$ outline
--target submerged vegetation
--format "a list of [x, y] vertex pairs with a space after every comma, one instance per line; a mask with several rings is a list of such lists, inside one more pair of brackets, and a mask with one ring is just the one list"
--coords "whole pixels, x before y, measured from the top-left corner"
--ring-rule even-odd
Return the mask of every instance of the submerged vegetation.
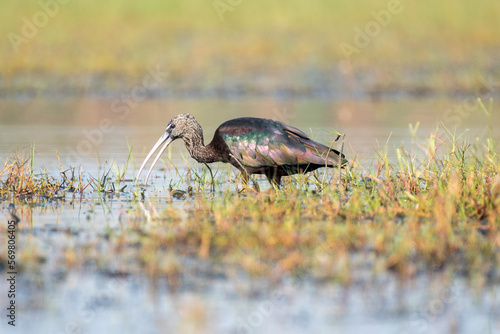
[[[92, 196], [111, 199], [125, 195], [126, 211], [120, 216], [118, 225], [101, 228], [99, 234], [90, 239], [74, 237], [74, 247], [59, 245], [61, 252], [52, 252], [49, 259], [67, 270], [75, 266], [93, 267], [106, 273], [125, 275], [144, 272], [153, 278], [166, 277], [172, 287], [182, 286], [182, 276], [203, 270], [213, 274], [229, 276], [241, 270], [249, 275], [268, 276], [276, 280], [288, 275], [295, 277], [311, 277], [318, 280], [332, 280], [348, 284], [392, 271], [403, 277], [412, 277], [429, 271], [446, 270], [468, 277], [479, 286], [500, 279], [497, 273], [500, 262], [500, 153], [495, 139], [469, 142], [465, 139], [439, 137], [435, 134], [422, 141], [416, 139], [412, 147], [396, 149], [397, 161], [389, 161], [387, 150], [380, 150], [373, 170], [363, 170], [356, 161], [342, 172], [328, 170], [287, 178], [281, 190], [270, 190], [237, 192], [241, 180], [233, 179], [228, 168], [214, 172], [215, 191], [211, 191], [212, 178], [206, 169], [174, 170], [183, 176], [170, 186], [167, 197], [155, 198], [155, 190], [149, 188], [143, 198], [134, 197], [132, 190], [123, 188], [127, 183], [122, 172], [114, 174], [108, 170], [103, 176], [90, 182], [91, 187], [79, 177], [63, 171], [59, 181], [45, 175], [36, 176], [29, 166], [29, 160], [15, 159], [6, 163], [1, 180], [1, 199], [15, 203], [37, 196], [60, 202], [93, 201]], [[33, 245], [21, 248], [20, 259], [22, 266], [44, 265], [50, 256]], [[23, 215], [18, 213], [23, 231], [30, 234], [30, 227], [24, 224]], [[356, 274], [360, 270], [368, 271], [369, 276]]]

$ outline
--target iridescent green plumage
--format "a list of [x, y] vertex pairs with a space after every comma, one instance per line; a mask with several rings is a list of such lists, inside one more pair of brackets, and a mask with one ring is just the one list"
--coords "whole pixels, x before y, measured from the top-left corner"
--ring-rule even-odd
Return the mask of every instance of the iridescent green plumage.
[[347, 161], [338, 151], [311, 140], [305, 133], [298, 129], [277, 121], [269, 119], [247, 117], [230, 120], [218, 127], [211, 142], [205, 146], [203, 142], [203, 135], [201, 127], [194, 117], [188, 114], [182, 114], [175, 117], [170, 121], [164, 134], [158, 141], [143, 163], [139, 171], [139, 176], [146, 163], [160, 146], [164, 144], [146, 178], [146, 182], [151, 170], [161, 154], [172, 141], [179, 138], [183, 139], [191, 156], [199, 162], [207, 163], [216, 162], [225, 162], [231, 164], [240, 170], [246, 181], [250, 174], [265, 174], [271, 182], [279, 186], [282, 176], [311, 171], [321, 167], [336, 167], [345, 165]]
[[[269, 119], [255, 118], [241, 118], [224, 122], [215, 133], [221, 136], [237, 163], [246, 169], [246, 173], [265, 173], [270, 179], [279, 183], [280, 177], [300, 172], [310, 171], [322, 167], [335, 167], [339, 165], [340, 152], [312, 140], [302, 131], [280, 122]], [[345, 165], [348, 161], [343, 158], [341, 164]]]

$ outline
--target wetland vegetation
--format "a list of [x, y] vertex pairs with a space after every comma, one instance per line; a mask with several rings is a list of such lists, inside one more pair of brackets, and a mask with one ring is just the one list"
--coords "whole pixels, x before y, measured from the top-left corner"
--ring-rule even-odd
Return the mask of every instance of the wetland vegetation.
[[[5, 36], [0, 49], [0, 160], [0, 212], [4, 220], [16, 222], [19, 331], [134, 333], [138, 332], [235, 333], [287, 332], [398, 333], [492, 333], [499, 329], [500, 255], [500, 167], [498, 99], [500, 2], [489, 0], [478, 3], [450, 0], [400, 1], [396, 10], [393, 1], [234, 1], [221, 12], [220, 1], [85, 1], [29, 3], [8, 0], [0, 3], [0, 27]], [[174, 147], [162, 157], [147, 187], [134, 186], [138, 165], [171, 116], [187, 112], [197, 116], [209, 136], [217, 125], [228, 119], [246, 116], [274, 118], [301, 129], [327, 146], [337, 130], [345, 134], [345, 153], [351, 164], [341, 171], [323, 168], [308, 174], [284, 178], [281, 190], [270, 189], [265, 177], [252, 177], [262, 191], [242, 190], [242, 181], [231, 166], [215, 165], [212, 173]], [[0, 224], [0, 273], [7, 273], [8, 224]], [[357, 49], [346, 55], [345, 43]], [[1, 278], [0, 294], [7, 290]]]
[[[69, 255], [71, 266], [95, 266], [98, 257], [100, 271], [113, 272], [118, 265], [120, 274], [127, 275], [143, 271], [154, 277], [181, 277], [186, 259], [210, 261], [210, 268], [233, 267], [250, 275], [263, 275], [278, 279], [286, 275], [307, 275], [319, 280], [333, 280], [352, 285], [356, 268], [370, 263], [372, 276], [388, 270], [410, 277], [430, 271], [449, 270], [465, 275], [480, 285], [498, 281], [497, 269], [500, 260], [498, 223], [500, 218], [500, 158], [496, 139], [472, 142], [453, 137], [441, 138], [434, 135], [424, 140], [415, 139], [414, 147], [397, 149], [397, 161], [389, 161], [387, 151], [380, 151], [373, 170], [364, 170], [355, 160], [343, 171], [324, 171], [289, 177], [281, 189], [237, 192], [243, 183], [227, 169], [217, 169], [213, 180], [206, 169], [192, 166], [187, 170], [172, 169], [168, 174], [178, 174], [175, 183], [171, 181], [164, 199], [167, 204], [158, 211], [148, 197], [155, 197], [155, 189], [137, 189], [131, 184], [132, 176], [106, 170], [94, 178], [83, 170], [63, 169], [58, 177], [33, 173], [32, 158], [14, 157], [6, 162], [2, 172], [0, 195], [3, 202], [11, 202], [11, 217], [29, 230], [23, 206], [57, 206], [59, 202], [88, 201], [97, 198], [108, 201], [124, 195], [130, 202], [118, 228], [106, 229], [104, 234], [92, 241], [58, 255], [61, 266], [66, 267]], [[30, 247], [20, 252], [20, 263], [28, 267], [44, 266], [50, 260], [35, 248]], [[106, 254], [94, 249], [96, 243], [107, 243]], [[367, 255], [361, 263], [352, 256], [360, 253]]]

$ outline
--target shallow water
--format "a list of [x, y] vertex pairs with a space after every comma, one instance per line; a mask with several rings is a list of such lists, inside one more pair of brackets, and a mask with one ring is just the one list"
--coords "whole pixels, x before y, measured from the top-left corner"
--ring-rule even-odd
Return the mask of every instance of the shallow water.
[[[500, 330], [500, 307], [497, 284], [478, 291], [469, 288], [462, 278], [424, 275], [410, 281], [400, 282], [390, 274], [373, 277], [370, 270], [354, 272], [354, 284], [348, 287], [332, 282], [314, 282], [307, 278], [274, 283], [231, 272], [219, 277], [207, 275], [201, 268], [209, 264], [197, 263], [182, 276], [182, 288], [177, 290], [166, 280], [151, 282], [145, 274], [121, 275], [90, 270], [59, 270], [52, 259], [44, 273], [18, 274], [18, 333], [79, 333], [148, 333], [181, 332], [204, 333], [301, 333], [305, 332], [324, 333], [493, 333]], [[0, 106], [0, 159], [4, 160], [17, 150], [27, 150], [35, 143], [35, 167], [57, 177], [61, 169], [55, 151], [60, 155], [63, 167], [82, 166], [86, 178], [97, 177], [110, 167], [114, 173], [126, 165], [130, 144], [133, 148], [126, 179], [133, 178], [141, 161], [163, 131], [169, 119], [176, 114], [186, 112], [194, 114], [205, 129], [205, 140], [209, 141], [215, 128], [226, 119], [243, 116], [274, 118], [300, 128], [322, 142], [329, 143], [335, 136], [330, 131], [345, 133], [345, 152], [349, 159], [355, 158], [367, 169], [375, 165], [375, 152], [387, 144], [389, 148], [420, 144], [440, 124], [452, 129], [457, 125], [457, 133], [472, 141], [484, 139], [489, 123], [497, 136], [500, 117], [494, 114], [489, 120], [479, 107], [464, 107], [463, 102], [446, 99], [420, 100], [369, 101], [283, 100], [256, 99], [231, 101], [207, 100], [145, 100], [123, 117], [112, 108], [113, 101], [97, 99], [79, 100], [39, 100], [5, 100]], [[142, 208], [133, 198], [133, 182], [129, 180], [124, 192], [112, 198], [91, 192], [83, 197], [68, 195], [63, 202], [14, 207], [20, 219], [18, 241], [20, 246], [34, 240], [49, 254], [60, 254], [62, 249], [102, 238], [108, 229], [119, 230], [126, 221], [133, 220], [134, 211], [142, 210], [151, 216], [172, 204], [182, 211], [189, 201], [175, 200], [169, 205], [167, 186], [180, 178], [166, 158], [155, 169], [152, 182], [147, 191], [147, 199]], [[169, 154], [181, 173], [185, 171], [186, 152], [181, 142], [173, 144]], [[9, 219], [12, 207], [5, 201], [0, 206], [2, 221]], [[413, 139], [408, 125], [418, 123], [420, 139]], [[204, 168], [188, 157], [187, 162], [192, 168]], [[6, 281], [1, 279], [0, 291], [6, 291]], [[221, 163], [216, 169], [227, 170]], [[7, 326], [2, 320], [2, 332]]]
[[[350, 158], [354, 157], [366, 167], [375, 161], [375, 153], [386, 145], [390, 148], [404, 146], [409, 148], [412, 141], [409, 125], [415, 126], [419, 123], [417, 135], [422, 141], [440, 128], [438, 135], [445, 142], [451, 138], [448, 131], [473, 141], [476, 137], [484, 139], [487, 134], [487, 125], [491, 124], [495, 134], [499, 134], [500, 115], [494, 113], [489, 120], [472, 96], [468, 99], [397, 100], [381, 102], [368, 101], [292, 100], [253, 99], [232, 101], [208, 100], [146, 100], [125, 111], [115, 109], [113, 100], [92, 99], [40, 100], [29, 101], [5, 100], [0, 106], [0, 159], [5, 160], [14, 150], [29, 150], [34, 142], [36, 147], [36, 166], [43, 166], [50, 172], [61, 170], [55, 152], [60, 155], [63, 166], [82, 166], [85, 171], [96, 171], [106, 163], [124, 165], [129, 154], [129, 145], [133, 147], [133, 156], [131, 168], [137, 168], [143, 158], [162, 133], [169, 119], [177, 114], [187, 112], [193, 114], [204, 128], [206, 143], [210, 140], [217, 126], [228, 119], [246, 116], [273, 118], [299, 128], [324, 144], [330, 144], [338, 132], [345, 134], [345, 153]], [[187, 154], [181, 142], [171, 144], [173, 157], [180, 159]], [[340, 141], [334, 146], [340, 148]]]
[[116, 333], [155, 333], [178, 332], [217, 333], [274, 333], [278, 332], [297, 333], [434, 333], [494, 333], [498, 330], [499, 308], [495, 296], [500, 292], [497, 286], [482, 295], [476, 295], [467, 290], [465, 283], [458, 279], [443, 284], [438, 277], [431, 280], [425, 277], [401, 287], [391, 278], [363, 286], [359, 285], [347, 288], [333, 284], [316, 284], [312, 282], [287, 282], [274, 286], [252, 282], [246, 278], [232, 279], [211, 279], [204, 277], [186, 277], [186, 281], [195, 281], [186, 291], [172, 292], [166, 284], [151, 285], [145, 277], [105, 277], [78, 272], [72, 272], [62, 280], [47, 280], [48, 284], [41, 288], [32, 287], [32, 282], [19, 282], [25, 292], [19, 300], [21, 305], [18, 331], [24, 333], [42, 332], [57, 333], [93, 333], [97, 332]]

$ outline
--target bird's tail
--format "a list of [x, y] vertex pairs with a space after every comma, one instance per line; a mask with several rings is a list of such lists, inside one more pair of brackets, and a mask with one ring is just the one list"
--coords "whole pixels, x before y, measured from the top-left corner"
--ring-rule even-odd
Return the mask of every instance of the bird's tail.
[[346, 159], [345, 155], [337, 150], [319, 143], [309, 140], [300, 139], [306, 148], [307, 152], [306, 155], [310, 157], [321, 157], [322, 163], [330, 167], [337, 167], [339, 166], [344, 167], [350, 162]]

